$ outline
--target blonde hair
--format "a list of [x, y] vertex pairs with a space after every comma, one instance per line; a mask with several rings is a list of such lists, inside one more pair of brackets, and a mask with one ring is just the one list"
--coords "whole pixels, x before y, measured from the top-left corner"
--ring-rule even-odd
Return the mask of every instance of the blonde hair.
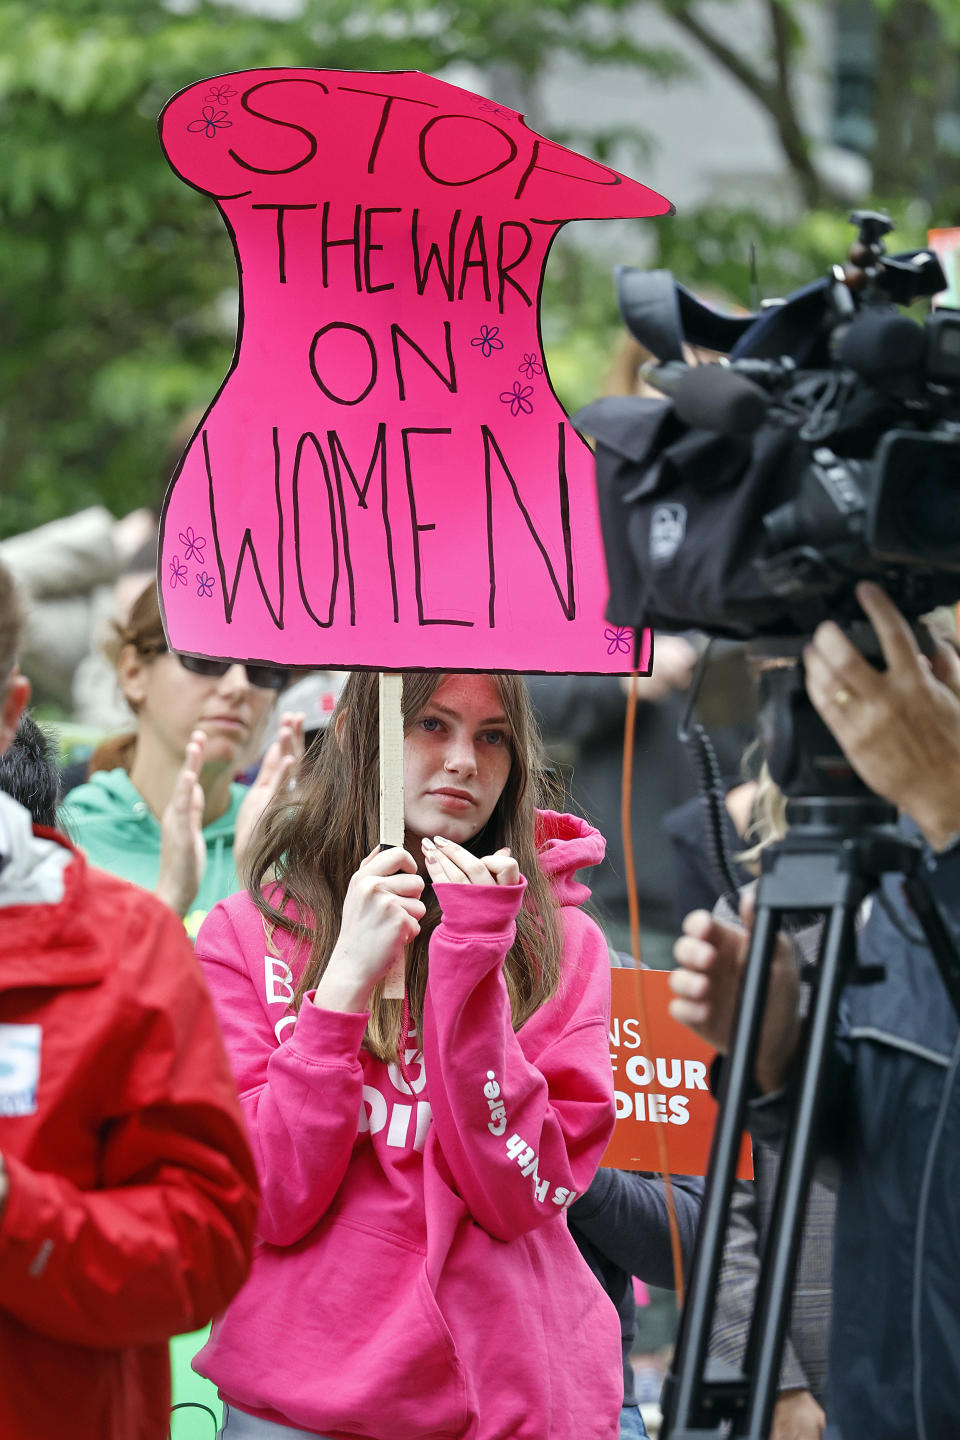
[[787, 797], [773, 779], [765, 759], [757, 778], [749, 823], [744, 833], [744, 839], [750, 841], [750, 845], [734, 857], [752, 873], [759, 874], [762, 854], [766, 847], [785, 836], [788, 828], [786, 818]]
[[[116, 669], [126, 645], [132, 645], [141, 657], [148, 658], [167, 649], [155, 579], [151, 579], [132, 605], [126, 624], [122, 624], [115, 620], [111, 622], [111, 632], [102, 645], [103, 652]], [[129, 773], [134, 760], [137, 744], [137, 729], [132, 729], [121, 734], [109, 736], [96, 747], [91, 756], [87, 768], [88, 777], [98, 771], [108, 771], [121, 768]], [[127, 703], [136, 714], [136, 708], [128, 699]]]

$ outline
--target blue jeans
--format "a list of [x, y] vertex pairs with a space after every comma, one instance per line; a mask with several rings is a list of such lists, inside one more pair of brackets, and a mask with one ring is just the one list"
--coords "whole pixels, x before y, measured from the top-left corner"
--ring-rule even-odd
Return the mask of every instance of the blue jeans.
[[648, 1434], [638, 1406], [623, 1406], [621, 1410], [620, 1421], [619, 1440], [643, 1440]]

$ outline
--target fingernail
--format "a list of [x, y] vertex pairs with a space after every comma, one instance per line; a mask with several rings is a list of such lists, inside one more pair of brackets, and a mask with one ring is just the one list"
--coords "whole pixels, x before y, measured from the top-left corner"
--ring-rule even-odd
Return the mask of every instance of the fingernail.
[[444, 846], [448, 843], [444, 837], [439, 836], [435, 836], [434, 841], [437, 846], [442, 848]]
[[435, 848], [432, 840], [427, 837], [423, 837], [421, 844], [423, 850], [426, 851], [432, 850]]

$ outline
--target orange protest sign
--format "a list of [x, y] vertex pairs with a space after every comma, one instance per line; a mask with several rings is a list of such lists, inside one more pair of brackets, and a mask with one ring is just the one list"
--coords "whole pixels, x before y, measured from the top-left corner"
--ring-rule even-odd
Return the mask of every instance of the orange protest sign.
[[[612, 995], [610, 1046], [614, 1077], [617, 1118], [614, 1133], [601, 1162], [603, 1166], [628, 1170], [660, 1170], [657, 1129], [664, 1133], [670, 1174], [705, 1175], [718, 1107], [709, 1090], [709, 1067], [715, 1051], [670, 1017], [667, 1009], [670, 996], [667, 972], [616, 968], [611, 971]], [[753, 1178], [750, 1138], [744, 1134], [736, 1173], [739, 1178]], [[640, 1017], [645, 1010], [648, 1031], [645, 1035]], [[637, 989], [643, 986], [643, 1009]]]

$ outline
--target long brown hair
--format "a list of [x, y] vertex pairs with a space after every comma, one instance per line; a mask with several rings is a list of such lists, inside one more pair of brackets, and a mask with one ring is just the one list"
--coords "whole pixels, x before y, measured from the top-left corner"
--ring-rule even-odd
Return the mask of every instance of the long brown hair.
[[[243, 866], [243, 880], [264, 919], [268, 934], [280, 928], [311, 949], [295, 991], [296, 1006], [323, 975], [340, 930], [342, 908], [349, 880], [378, 840], [379, 790], [378, 678], [375, 672], [351, 674], [337, 703], [330, 735], [317, 756], [307, 752], [295, 792], [277, 797], [268, 809]], [[537, 860], [536, 807], [553, 799], [543, 765], [540, 739], [526, 686], [518, 675], [492, 674], [509, 724], [512, 762], [508, 779], [490, 820], [469, 847], [480, 855], [509, 845], [527, 882], [524, 904], [518, 917], [516, 939], [503, 965], [514, 1028], [519, 1028], [558, 988], [561, 970], [561, 931], [555, 898]], [[407, 955], [407, 991], [410, 1015], [421, 1034], [429, 939], [442, 914], [431, 890], [423, 894], [429, 910]], [[380, 984], [372, 994], [365, 1044], [379, 1059], [390, 1061], [396, 1057], [401, 1023], [401, 1001], [384, 999]], [[408, 671], [403, 678], [404, 730], [409, 730], [447, 675]], [[263, 893], [270, 879], [278, 882], [279, 892]]]

